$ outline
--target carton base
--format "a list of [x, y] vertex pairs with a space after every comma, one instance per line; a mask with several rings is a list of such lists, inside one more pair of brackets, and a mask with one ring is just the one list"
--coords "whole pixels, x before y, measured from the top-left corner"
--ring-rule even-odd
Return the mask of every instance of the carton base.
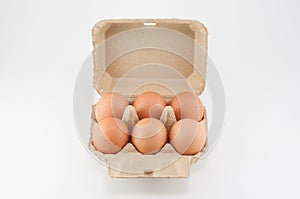
[[167, 167], [154, 171], [144, 171], [144, 173], [130, 173], [113, 169], [112, 168], [108, 168], [108, 175], [114, 178], [186, 178], [190, 176], [190, 157], [188, 157], [182, 156], [172, 164]]

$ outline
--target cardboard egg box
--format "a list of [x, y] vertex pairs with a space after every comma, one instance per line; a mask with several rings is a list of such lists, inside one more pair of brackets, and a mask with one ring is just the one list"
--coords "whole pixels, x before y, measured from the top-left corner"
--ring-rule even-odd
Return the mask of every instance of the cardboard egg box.
[[[93, 84], [95, 89], [100, 96], [108, 92], [118, 92], [124, 96], [129, 100], [130, 104], [125, 110], [122, 119], [126, 124], [130, 132], [139, 119], [135, 110], [131, 104], [137, 96], [147, 91], [153, 91], [162, 95], [167, 103], [178, 93], [184, 91], [189, 91], [201, 95], [205, 87], [205, 80], [207, 53], [207, 31], [204, 25], [198, 21], [190, 20], [168, 19], [123, 19], [121, 20], [104, 20], [97, 23], [92, 30], [94, 71]], [[201, 158], [205, 153], [207, 149], [207, 135], [206, 137], [206, 143], [202, 151], [194, 155], [181, 155], [176, 152], [172, 146], [168, 143], [163, 147], [161, 151], [153, 155], [144, 155], [137, 151], [133, 145], [129, 142], [118, 154], [104, 154], [96, 150], [90, 139], [89, 147], [93, 154], [108, 166], [108, 172], [111, 177], [127, 178], [146, 177], [150, 177], [154, 178], [161, 177], [173, 178], [186, 177], [190, 176], [190, 166]], [[176, 118], [172, 107], [168, 105], [164, 109], [160, 118], [161, 122], [165, 125], [168, 131], [176, 121]], [[94, 112], [94, 106], [92, 106], [91, 127], [91, 135], [99, 129]], [[208, 129], [207, 120], [207, 115], [205, 109], [203, 121], [199, 121], [204, 124], [207, 133]]]

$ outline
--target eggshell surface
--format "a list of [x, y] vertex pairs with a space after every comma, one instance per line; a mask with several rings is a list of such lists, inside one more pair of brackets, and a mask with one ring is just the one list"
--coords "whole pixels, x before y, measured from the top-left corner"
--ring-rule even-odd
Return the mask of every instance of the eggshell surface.
[[92, 140], [93, 144], [97, 150], [103, 153], [112, 154], [119, 152], [128, 142], [129, 140], [129, 136], [128, 129], [125, 123], [121, 120], [117, 118], [108, 118], [101, 120], [98, 124], [98, 128], [93, 132], [92, 136]]
[[139, 119], [150, 117], [154, 118], [159, 119], [162, 113], [163, 109], [166, 105], [166, 103], [162, 96], [155, 92], [149, 91], [150, 92], [146, 92], [138, 96], [137, 97], [134, 102], [133, 105], [138, 115]]
[[169, 141], [170, 143], [178, 153], [185, 155], [193, 155], [201, 151], [205, 144], [206, 136], [206, 132], [205, 127], [203, 122], [198, 122], [192, 119], [182, 119], [174, 124], [170, 131], [169, 136]]
[[128, 100], [125, 97], [118, 93], [114, 92], [110, 92], [105, 94], [98, 100], [98, 101], [95, 107], [95, 115], [96, 119], [98, 122], [106, 118], [112, 117], [116, 117], [117, 118], [122, 119], [123, 114], [125, 109], [129, 104]]
[[167, 140], [167, 131], [165, 127], [161, 121], [154, 118], [147, 118], [140, 120], [134, 127], [132, 133], [131, 141], [138, 151], [144, 154], [154, 154], [160, 151], [162, 147], [166, 144]]
[[179, 120], [189, 118], [198, 121], [202, 120], [204, 113], [204, 107], [197, 95], [191, 92], [182, 92], [178, 94], [171, 100], [170, 104], [174, 111], [176, 116], [176, 119]]

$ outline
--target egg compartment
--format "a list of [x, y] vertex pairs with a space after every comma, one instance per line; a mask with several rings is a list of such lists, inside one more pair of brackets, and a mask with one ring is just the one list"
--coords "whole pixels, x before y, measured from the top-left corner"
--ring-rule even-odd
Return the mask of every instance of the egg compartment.
[[[113, 177], [188, 177], [191, 164], [196, 162], [206, 151], [207, 147], [207, 135], [205, 145], [200, 152], [194, 155], [181, 155], [177, 153], [171, 144], [167, 142], [163, 148], [157, 153], [153, 155], [146, 155], [139, 152], [131, 142], [127, 143], [121, 151], [116, 154], [105, 154], [96, 150], [91, 139], [93, 133], [100, 130], [95, 117], [95, 104], [92, 108], [92, 119], [90, 140], [89, 144], [89, 148], [97, 158], [106, 164], [109, 169], [109, 175]], [[139, 120], [135, 108], [131, 105], [126, 107], [123, 115], [122, 120], [127, 126], [130, 134], [134, 126]], [[163, 110], [160, 120], [165, 126], [169, 134], [169, 132], [173, 125], [177, 122], [173, 108], [170, 106], [166, 106]], [[206, 110], [204, 110], [204, 118], [199, 122], [204, 122], [206, 128], [207, 126], [207, 121]], [[207, 133], [207, 128], [205, 132]]]
[[[159, 93], [165, 100], [168, 104], [174, 96], [174, 94], [185, 91], [193, 92], [197, 95], [201, 95], [205, 87], [206, 62], [207, 58], [207, 31], [204, 25], [198, 21], [190, 20], [168, 19], [123, 19], [119, 20], [104, 20], [97, 23], [92, 29], [93, 47], [94, 47], [93, 56], [94, 65], [93, 72], [93, 85], [96, 91], [101, 95], [111, 91], [120, 93], [128, 99], [131, 104], [137, 96], [147, 91], [153, 91]], [[126, 177], [130, 178], [139, 177], [189, 177], [190, 165], [195, 162], [206, 152], [208, 136], [206, 136], [206, 143], [202, 151], [194, 155], [179, 155], [169, 143], [164, 146], [160, 152], [154, 155], [144, 155], [138, 152], [130, 142], [118, 154], [104, 154], [96, 150], [90, 141], [89, 147], [95, 156], [104, 162], [108, 167], [109, 175], [113, 177]], [[173, 109], [168, 105], [164, 110], [160, 119], [169, 131], [171, 127], [176, 121], [175, 115]], [[131, 131], [138, 118], [134, 108], [130, 105], [126, 109], [122, 119]], [[93, 111], [92, 115], [91, 134], [99, 129]], [[205, 111], [203, 120], [207, 133], [207, 116]]]

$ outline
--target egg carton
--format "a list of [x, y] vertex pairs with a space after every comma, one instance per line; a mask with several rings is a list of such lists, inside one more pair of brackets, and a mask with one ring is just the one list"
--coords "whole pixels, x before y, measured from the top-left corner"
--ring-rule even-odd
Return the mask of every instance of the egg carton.
[[[166, 143], [164, 147], [156, 154], [146, 155], [139, 152], [131, 142], [127, 143], [121, 151], [116, 154], [105, 154], [99, 151], [97, 151], [91, 138], [89, 144], [89, 148], [98, 159], [108, 167], [108, 172], [111, 177], [120, 177], [124, 178], [141, 177], [188, 177], [189, 175], [191, 164], [196, 162], [204, 155], [207, 150], [207, 145], [208, 139], [206, 134], [206, 141], [204, 146], [200, 152], [194, 155], [182, 155], [176, 152], [170, 143]], [[132, 105], [126, 107], [123, 115], [122, 120], [127, 126], [130, 134], [135, 125], [139, 120], [136, 110]], [[163, 110], [160, 120], [165, 126], [168, 133], [177, 120], [173, 108], [170, 106], [166, 106]], [[95, 106], [93, 106], [91, 130], [90, 139], [93, 133], [100, 131], [98, 124], [95, 117]], [[205, 128], [205, 132], [207, 135], [207, 119], [206, 110], [204, 110], [204, 118], [199, 122], [204, 123]]]
[[[92, 30], [93, 48], [93, 86], [96, 92], [101, 96], [108, 92], [116, 92], [122, 95], [132, 104], [136, 97], [145, 92], [152, 91], [159, 93], [165, 100], [167, 105], [175, 94], [185, 91], [192, 92], [199, 96], [204, 91], [205, 87], [207, 52], [207, 41], [208, 33], [206, 27], [200, 22], [193, 20], [169, 19], [114, 19], [112, 20], [103, 20], [94, 25]], [[109, 175], [113, 177], [126, 177], [130, 178], [139, 177], [189, 177], [190, 165], [207, 153], [208, 143], [208, 135], [206, 139], [205, 147], [197, 154], [190, 156], [178, 154], [168, 142], [159, 153], [152, 155], [144, 155], [138, 152], [130, 142], [118, 154], [104, 154], [96, 150], [90, 140], [89, 147], [93, 154], [108, 167]], [[130, 132], [139, 119], [134, 108], [131, 105], [126, 108], [122, 119], [127, 125]], [[173, 110], [170, 106], [166, 106], [164, 109], [160, 119], [169, 132], [172, 125], [177, 121]], [[91, 134], [99, 129], [95, 117], [93, 108], [91, 130]], [[207, 134], [207, 115], [205, 110], [203, 121]]]

